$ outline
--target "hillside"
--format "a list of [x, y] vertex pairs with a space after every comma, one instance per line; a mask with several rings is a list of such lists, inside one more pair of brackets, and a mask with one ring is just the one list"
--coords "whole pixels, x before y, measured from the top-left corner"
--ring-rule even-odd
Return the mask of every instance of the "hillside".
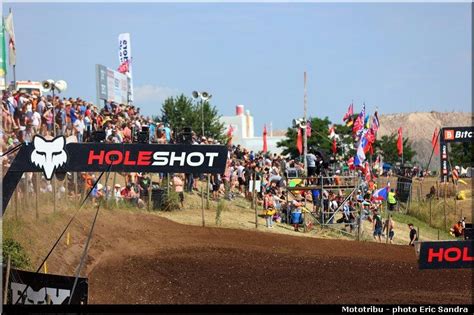
[[[472, 125], [472, 113], [448, 112], [441, 113], [433, 111], [431, 112], [418, 112], [408, 113], [388, 114], [380, 116], [380, 128], [378, 134], [379, 137], [396, 133], [399, 127], [403, 128], [404, 137], [408, 137], [412, 143], [412, 147], [417, 153], [414, 160], [425, 167], [430, 157], [432, 149], [431, 142], [435, 128], [447, 127], [466, 126]], [[434, 156], [430, 165], [430, 169], [439, 169], [439, 156]]]

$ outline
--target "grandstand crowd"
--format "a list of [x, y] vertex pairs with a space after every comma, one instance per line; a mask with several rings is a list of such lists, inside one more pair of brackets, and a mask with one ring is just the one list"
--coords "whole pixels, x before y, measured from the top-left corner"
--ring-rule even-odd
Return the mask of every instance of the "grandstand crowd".
[[[368, 179], [360, 171], [356, 171], [357, 181], [349, 182], [349, 178], [344, 170], [329, 167], [322, 154], [311, 152], [307, 155], [308, 179], [299, 179], [305, 172], [304, 161], [287, 158], [277, 154], [267, 154], [250, 151], [240, 146], [228, 144], [229, 156], [225, 173], [208, 175], [200, 174], [172, 174], [166, 182], [167, 174], [160, 174], [158, 184], [163, 190], [165, 185], [173, 190], [179, 195], [180, 205], [184, 206], [185, 194], [192, 194], [198, 190], [198, 180], [208, 184], [212, 200], [243, 198], [255, 201], [263, 211], [267, 228], [272, 228], [275, 222], [291, 224], [296, 232], [305, 227], [303, 218], [308, 215], [325, 224], [341, 223], [347, 231], [353, 233], [364, 219], [372, 222], [374, 238], [380, 241], [382, 236], [388, 237], [391, 242], [394, 237], [394, 223], [391, 217], [382, 220], [380, 207], [385, 204], [392, 210], [396, 210], [397, 198], [393, 189], [389, 189], [387, 196], [382, 200], [374, 197], [374, 193], [378, 188], [373, 178]], [[177, 142], [176, 135], [171, 126], [163, 122], [157, 122], [141, 114], [139, 107], [114, 103], [108, 103], [102, 108], [80, 98], [65, 98], [5, 92], [2, 97], [2, 153], [23, 142], [31, 142], [34, 135], [73, 137], [78, 142], [93, 141], [94, 131], [101, 130], [105, 131], [104, 143], [129, 143], [134, 142], [139, 131], [147, 130], [149, 143], [165, 144]], [[92, 190], [92, 199], [109, 198], [141, 207], [145, 206], [150, 185], [154, 184], [148, 174], [130, 173], [125, 175], [125, 182], [123, 186], [118, 183], [104, 187], [100, 183]], [[79, 177], [79, 193], [83, 194], [94, 186], [96, 178], [94, 174], [82, 173]], [[193, 131], [190, 143], [197, 145], [219, 144], [218, 140], [197, 136]], [[71, 174], [67, 174], [66, 187], [60, 185], [58, 193], [74, 194], [75, 190]], [[53, 189], [49, 181], [42, 181], [39, 189], [43, 192], [49, 192]], [[346, 191], [339, 187], [351, 185], [355, 188], [348, 197]], [[11, 156], [3, 159], [4, 170], [9, 167]], [[319, 188], [300, 190], [296, 188], [311, 185]], [[30, 180], [32, 190], [35, 181]]]

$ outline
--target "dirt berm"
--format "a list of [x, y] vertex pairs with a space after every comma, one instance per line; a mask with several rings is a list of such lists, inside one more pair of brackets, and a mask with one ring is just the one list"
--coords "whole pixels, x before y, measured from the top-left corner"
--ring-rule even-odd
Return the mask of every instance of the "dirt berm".
[[[472, 303], [472, 270], [419, 270], [414, 250], [410, 247], [363, 242], [307, 238], [233, 229], [206, 228], [182, 225], [157, 216], [143, 213], [122, 213], [111, 220], [100, 220], [96, 229], [86, 273], [89, 278], [90, 303], [108, 304], [135, 303], [209, 304], [216, 303], [312, 303], [392, 303], [396, 304], [427, 303]], [[63, 254], [67, 255], [68, 248], [63, 248]]]

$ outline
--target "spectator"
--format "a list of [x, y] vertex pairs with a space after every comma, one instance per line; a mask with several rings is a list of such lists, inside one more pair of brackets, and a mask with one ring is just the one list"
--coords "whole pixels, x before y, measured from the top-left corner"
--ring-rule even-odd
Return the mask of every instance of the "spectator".
[[418, 237], [417, 232], [413, 224], [411, 223], [409, 223], [408, 226], [410, 230], [409, 236], [410, 240], [409, 244], [410, 246], [414, 246], [414, 242], [417, 241], [418, 241]]
[[373, 216], [372, 220], [373, 224], [373, 235], [374, 239], [377, 239], [378, 237], [378, 241], [381, 242], [381, 238], [383, 229], [383, 224], [381, 216], [378, 212], [379, 211], [375, 209], [373, 212], [374, 213]]
[[384, 224], [383, 231], [385, 231], [387, 236], [389, 239], [390, 244], [392, 244], [394, 235], [394, 222], [392, 218], [392, 215], [389, 215], [388, 220], [387, 218]]
[[178, 193], [181, 206], [182, 209], [184, 206], [184, 195], [183, 191], [184, 183], [181, 174], [175, 173], [173, 176], [172, 180], [172, 184], [174, 187], [176, 193]]
[[397, 202], [395, 194], [393, 187], [388, 193], [387, 201], [388, 209], [388, 210], [393, 211], [395, 210], [395, 205], [396, 207]]
[[450, 234], [456, 237], [457, 238], [463, 236], [463, 223], [460, 219], [458, 222], [454, 224], [452, 228], [450, 230]]

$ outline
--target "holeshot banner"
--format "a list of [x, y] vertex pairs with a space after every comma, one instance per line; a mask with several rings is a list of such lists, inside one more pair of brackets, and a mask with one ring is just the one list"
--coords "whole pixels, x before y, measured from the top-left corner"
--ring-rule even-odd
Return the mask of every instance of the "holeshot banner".
[[[24, 290], [28, 286], [27, 290], [18, 304], [33, 304], [40, 305], [53, 304], [55, 305], [68, 304], [75, 278], [67, 276], [48, 274], [29, 272], [15, 269], [11, 269], [10, 278], [10, 282], [8, 286], [8, 304], [16, 303]], [[88, 278], [78, 278], [78, 282], [72, 299], [70, 304], [87, 304], [88, 298]]]
[[425, 242], [421, 242], [419, 261], [419, 269], [443, 269], [466, 268], [474, 268], [474, 255], [473, 246], [474, 242], [471, 240], [466, 240], [464, 241], [447, 241]]
[[42, 172], [48, 180], [52, 178], [55, 172], [101, 172], [110, 169], [111, 172], [177, 173], [213, 174], [224, 173], [228, 152], [227, 148], [221, 145], [145, 144], [136, 143], [132, 144], [77, 143], [66, 143], [65, 138], [61, 136], [49, 141], [40, 136], [35, 136], [32, 143], [22, 146], [3, 179], [3, 206], [2, 215], [6, 208], [13, 192], [24, 172]]

